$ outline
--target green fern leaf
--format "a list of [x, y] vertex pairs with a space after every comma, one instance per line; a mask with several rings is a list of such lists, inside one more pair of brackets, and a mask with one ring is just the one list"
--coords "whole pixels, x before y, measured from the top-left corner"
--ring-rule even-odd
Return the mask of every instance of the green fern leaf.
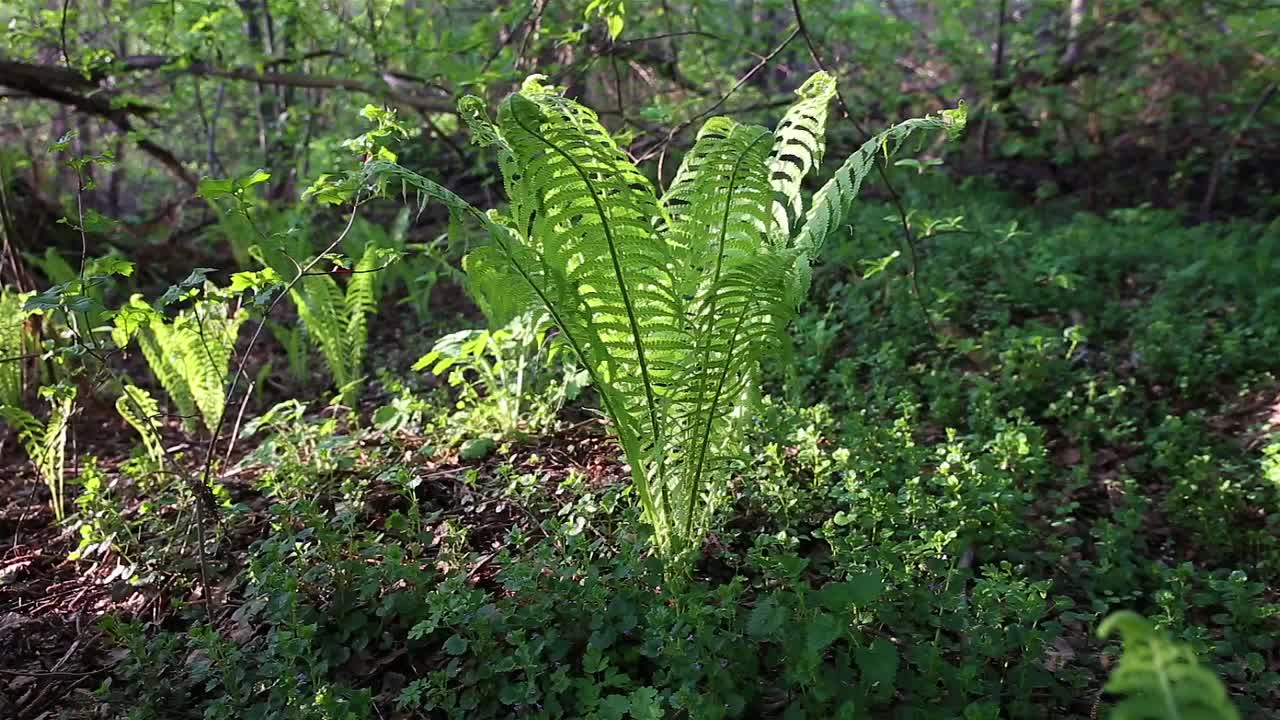
[[241, 310], [229, 316], [224, 302], [210, 300], [196, 303], [194, 307], [181, 313], [173, 322], [175, 350], [180, 356], [187, 385], [206, 427], [212, 432], [219, 427], [225, 407], [225, 381], [240, 326], [246, 316]]
[[26, 295], [14, 292], [8, 289], [0, 289], [0, 405], [21, 406], [23, 389], [22, 357], [26, 354], [25, 329], [27, 314], [23, 311]]
[[695, 340], [692, 356], [682, 365], [678, 387], [682, 388], [670, 413], [668, 447], [663, 450], [681, 470], [671, 475], [679, 490], [677, 516], [667, 521], [676, 524], [678, 536], [690, 538], [699, 524], [698, 509], [710, 506], [703, 499], [704, 487], [721, 469], [715, 461], [730, 434], [730, 421], [755, 375], [759, 359], [773, 348], [790, 313], [785, 303], [790, 252], [779, 242], [781, 230], [771, 210], [773, 190], [766, 165], [774, 137], [763, 128], [743, 126], [727, 118], [715, 118], [707, 122], [663, 201], [672, 218], [671, 235], [686, 259], [680, 264], [685, 285], [694, 284], [689, 305], [690, 332]]
[[[378, 304], [377, 295], [378, 268], [384, 255], [376, 245], [369, 244], [365, 248], [348, 283], [344, 300], [346, 319], [344, 337], [346, 342], [350, 376], [349, 383], [358, 383], [362, 373], [368, 338], [368, 318], [376, 313]], [[349, 406], [355, 403], [358, 385], [352, 385], [344, 398], [344, 404]]]
[[316, 344], [330, 369], [335, 384], [341, 387], [353, 379], [346, 336], [347, 319], [344, 293], [335, 280], [327, 275], [306, 276], [289, 291], [300, 318], [307, 328], [308, 334]]
[[815, 194], [812, 206], [805, 216], [804, 224], [795, 240], [795, 244], [808, 257], [813, 257], [829, 237], [838, 231], [845, 221], [866, 177], [874, 167], [878, 155], [883, 154], [886, 158], [896, 153], [912, 134], [941, 129], [951, 136], [963, 131], [965, 116], [962, 105], [956, 109], [929, 116], [907, 120], [892, 127], [871, 138], [852, 154], [830, 180]]
[[48, 398], [51, 405], [49, 417], [43, 424], [30, 413], [20, 408], [7, 405], [0, 405], [0, 418], [13, 427], [37, 472], [50, 490], [52, 508], [56, 519], [60, 522], [65, 518], [65, 451], [70, 419], [74, 406], [75, 388], [63, 386], [43, 388], [40, 393]]
[[[199, 411], [187, 378], [186, 366], [181, 345], [176, 339], [173, 327], [160, 318], [154, 318], [137, 333], [138, 344], [153, 374], [169, 396], [187, 428], [192, 429], [196, 427]], [[130, 302], [147, 306], [140, 296], [135, 296]]]
[[162, 464], [164, 456], [163, 444], [154, 426], [154, 419], [161, 413], [157, 402], [146, 390], [130, 384], [125, 386], [121, 395], [116, 401], [116, 409], [123, 419], [138, 432], [141, 437], [147, 457], [157, 466]]
[[[368, 317], [376, 312], [379, 288], [383, 283], [378, 270], [388, 253], [377, 240], [367, 239], [360, 257], [345, 289], [330, 275], [317, 273], [304, 276], [289, 289], [290, 297], [309, 338], [324, 359], [334, 383], [340, 390], [344, 404], [353, 405], [361, 383], [368, 333]], [[283, 234], [265, 246], [255, 246], [253, 254], [283, 277], [292, 277], [312, 260], [310, 245], [296, 234]], [[302, 348], [286, 344], [291, 368], [300, 369], [304, 366], [299, 352]], [[300, 336], [290, 334], [288, 341], [301, 340]]]
[[[555, 321], [593, 370], [629, 458], [657, 458], [652, 468], [633, 462], [633, 478], [648, 513], [670, 515], [664, 456], [664, 412], [689, 342], [682, 298], [678, 294], [671, 246], [655, 231], [655, 220], [664, 217], [648, 179], [630, 162], [590, 110], [535, 86], [510, 97], [501, 108], [498, 125], [515, 161], [504, 164], [513, 221], [527, 251], [533, 256], [529, 279], [557, 316]], [[662, 497], [653, 497], [650, 473]]]
[[785, 236], [790, 237], [801, 218], [803, 205], [801, 189], [803, 178], [821, 166], [825, 148], [826, 125], [830, 104], [836, 93], [835, 77], [820, 71], [807, 80], [796, 92], [800, 99], [788, 109], [775, 131], [776, 139], [769, 158], [770, 179], [777, 197], [774, 204], [774, 215]]
[[36, 461], [40, 474], [51, 489], [51, 501], [56, 519], [60, 521], [65, 518], [65, 489], [64, 491], [66, 445], [76, 389], [68, 387], [58, 387], [50, 398], [51, 408], [49, 417], [45, 424], [39, 454]]
[[309, 350], [308, 338], [305, 326], [301, 325], [286, 325], [272, 321], [268, 321], [268, 325], [273, 335], [285, 350], [289, 373], [295, 381], [302, 383], [306, 381], [310, 375]]
[[[220, 424], [225, 404], [225, 381], [240, 327], [247, 316], [242, 309], [229, 316], [226, 304], [217, 300], [202, 300], [170, 321], [155, 313], [148, 316], [147, 324], [137, 334], [139, 346], [154, 375], [168, 394], [188, 430], [194, 430], [201, 421], [212, 433]], [[148, 307], [139, 295], [130, 302], [141, 308]]]
[[30, 413], [20, 407], [4, 404], [0, 408], [0, 418], [14, 430], [27, 453], [34, 460], [39, 454], [38, 450], [43, 434], [44, 425]]
[[1200, 665], [1190, 648], [1174, 642], [1138, 614], [1128, 611], [1113, 613], [1099, 627], [1098, 634], [1103, 639], [1118, 631], [1124, 642], [1124, 651], [1104, 688], [1107, 692], [1125, 696], [1124, 700], [1114, 707], [1109, 715], [1110, 720], [1238, 720], [1239, 715], [1232, 705], [1222, 684], [1214, 674]]

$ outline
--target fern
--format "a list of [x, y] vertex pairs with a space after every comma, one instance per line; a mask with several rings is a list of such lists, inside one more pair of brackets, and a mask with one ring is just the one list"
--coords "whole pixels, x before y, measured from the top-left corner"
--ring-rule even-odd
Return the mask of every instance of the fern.
[[19, 408], [22, 404], [23, 385], [22, 358], [28, 350], [25, 328], [27, 314], [23, 311], [26, 295], [6, 289], [0, 289], [0, 404]]
[[305, 382], [310, 374], [310, 362], [309, 349], [306, 330], [304, 326], [294, 326], [268, 321], [268, 325], [273, 335], [285, 351], [288, 370], [292, 378], [299, 383]]
[[[138, 333], [139, 345], [154, 375], [167, 392], [189, 430], [196, 429], [198, 418], [212, 433], [219, 426], [225, 407], [225, 381], [240, 326], [246, 316], [242, 309], [228, 316], [226, 304], [221, 301], [206, 299], [181, 312], [171, 322], [157, 313], [148, 314], [149, 322]], [[148, 307], [139, 295], [130, 300], [132, 305], [141, 309]]]
[[116, 403], [117, 412], [139, 433], [148, 459], [157, 467], [163, 464], [164, 450], [162, 441], [155, 429], [152, 419], [159, 415], [159, 406], [155, 399], [144, 389], [131, 385], [126, 385]]
[[906, 122], [875, 137], [850, 158], [804, 212], [800, 181], [821, 163], [827, 110], [834, 93], [834, 79], [820, 72], [801, 87], [799, 101], [787, 112], [777, 134], [724, 117], [708, 120], [662, 199], [590, 111], [531, 78], [501, 106], [496, 125], [487, 120], [480, 100], [465, 97], [459, 107], [479, 144], [496, 147], [509, 201], [509, 214], [483, 213], [436, 183], [392, 163], [378, 159], [365, 165], [369, 181], [400, 184], [447, 206], [453, 222], [466, 215], [482, 223], [492, 243], [469, 254], [464, 263], [469, 282], [491, 320], [498, 324], [531, 307], [544, 308], [591, 375], [630, 464], [634, 485], [660, 554], [672, 558], [693, 549], [726, 482], [735, 431], [758, 384], [759, 361], [779, 348], [785, 328], [808, 287], [810, 261], [828, 235], [840, 226], [877, 152], [893, 152], [914, 131], [963, 125], [962, 112]]
[[[368, 317], [376, 313], [378, 304], [377, 289], [379, 264], [384, 256], [376, 246], [368, 245], [357, 262], [346, 288], [344, 303], [346, 325], [344, 335], [347, 341], [350, 382], [358, 382], [362, 373], [368, 338]], [[349, 405], [354, 403], [356, 393], [353, 389], [344, 396], [344, 402]], [[345, 383], [339, 383], [341, 389]]]
[[1099, 627], [1098, 635], [1104, 639], [1118, 631], [1123, 639], [1124, 650], [1104, 689], [1126, 698], [1113, 708], [1108, 717], [1112, 720], [1238, 720], [1239, 715], [1230, 701], [1223, 685], [1213, 673], [1198, 664], [1195, 654], [1189, 647], [1174, 642], [1138, 614], [1128, 611], [1113, 613]]
[[51, 407], [47, 421], [42, 423], [30, 413], [18, 407], [0, 403], [0, 417], [15, 430], [30, 460], [50, 491], [52, 509], [56, 518], [60, 523], [65, 517], [65, 452], [69, 423], [73, 408], [75, 389], [67, 386], [52, 386], [41, 389], [41, 395], [49, 400]]
[[[378, 271], [389, 254], [386, 248], [369, 242], [349, 275], [345, 290], [329, 274], [307, 274], [290, 289], [290, 297], [306, 330], [306, 334], [319, 350], [345, 405], [354, 405], [363, 381], [363, 369], [368, 337], [368, 317], [376, 312], [378, 303]], [[291, 277], [309, 258], [309, 249], [303, 239], [291, 235], [281, 244], [260, 255], [264, 263], [276, 270], [283, 277]], [[287, 348], [290, 354], [290, 367], [300, 371], [305, 365], [296, 356], [297, 347]], [[289, 341], [300, 341], [300, 337], [290, 337]]]
[[[186, 427], [190, 430], [196, 427], [195, 421], [199, 414], [187, 376], [185, 363], [182, 359], [182, 344], [174, 338], [176, 330], [161, 318], [152, 322], [138, 333], [137, 338], [139, 346], [153, 374], [167, 393]], [[131, 302], [145, 306], [140, 297], [135, 297]]]

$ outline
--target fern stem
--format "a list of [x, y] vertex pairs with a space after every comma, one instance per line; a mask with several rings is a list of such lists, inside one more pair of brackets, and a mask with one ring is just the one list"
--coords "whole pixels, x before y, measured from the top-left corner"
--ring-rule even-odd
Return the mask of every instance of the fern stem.
[[1152, 653], [1154, 670], [1158, 680], [1167, 715], [1165, 716], [1174, 720], [1181, 720], [1182, 714], [1177, 705], [1166, 666], [1167, 662], [1164, 651], [1165, 649], [1163, 643], [1151, 641], [1150, 644]]
[[[714, 415], [708, 412], [698, 459], [697, 468], [694, 475], [694, 479], [700, 479], [708, 449]], [[712, 399], [712, 408], [718, 404], [732, 363], [726, 362], [718, 379], [716, 391]], [[752, 305], [748, 304], [739, 317], [730, 340], [727, 353], [731, 355], [736, 344], [738, 335]], [[695, 481], [690, 490], [690, 507], [687, 515], [686, 530], [686, 536], [692, 533], [694, 510], [693, 504], [698, 483]]]
[[[711, 347], [710, 338], [715, 322], [715, 313], [719, 298], [717, 291], [722, 272], [729, 223], [735, 192], [738, 186], [740, 172], [751, 150], [762, 140], [772, 136], [761, 133], [739, 156], [730, 175], [719, 232], [716, 263], [711, 286], [712, 290], [705, 327], [701, 334], [700, 343], [706, 341], [702, 354], [702, 369], [710, 364]], [[691, 540], [696, 503], [714, 418], [714, 413], [732, 360], [726, 362], [708, 413], [695, 470], [689, 479], [689, 500], [685, 528], [685, 539]], [[737, 336], [750, 303], [737, 323], [725, 358], [732, 358]], [[698, 397], [695, 404], [696, 412], [702, 412], [705, 383], [699, 382]]]

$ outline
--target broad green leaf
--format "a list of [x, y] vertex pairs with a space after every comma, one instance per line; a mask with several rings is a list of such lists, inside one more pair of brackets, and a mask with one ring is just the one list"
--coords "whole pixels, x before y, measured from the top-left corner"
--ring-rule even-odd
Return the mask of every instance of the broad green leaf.
[[847, 624], [835, 615], [824, 612], [818, 612], [809, 619], [805, 626], [805, 646], [807, 653], [811, 656], [817, 656], [842, 635]]
[[789, 615], [789, 610], [778, 602], [776, 595], [768, 595], [759, 600], [748, 616], [747, 629], [748, 634], [757, 638], [765, 638], [773, 636], [779, 631], [787, 620]]
[[843, 582], [830, 583], [818, 591], [818, 599], [826, 608], [837, 612], [847, 610], [850, 606], [865, 607], [875, 602], [880, 596], [883, 590], [882, 580], [878, 572], [868, 572], [853, 577]]
[[894, 644], [883, 638], [876, 638], [867, 648], [855, 648], [854, 656], [860, 672], [860, 680], [867, 692], [872, 692], [872, 686], [877, 686], [876, 694], [883, 697], [892, 692], [899, 664], [899, 652]]

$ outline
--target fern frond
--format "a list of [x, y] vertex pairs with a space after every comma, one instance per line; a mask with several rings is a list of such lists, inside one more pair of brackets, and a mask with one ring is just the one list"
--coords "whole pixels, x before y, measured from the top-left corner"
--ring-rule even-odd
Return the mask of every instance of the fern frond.
[[345, 296], [335, 280], [327, 275], [306, 276], [290, 290], [291, 295], [300, 318], [307, 328], [308, 334], [316, 344], [329, 367], [335, 383], [340, 387], [352, 381], [347, 341], [345, 335], [347, 330]]
[[272, 321], [268, 321], [268, 325], [273, 335], [285, 350], [287, 363], [290, 374], [294, 380], [300, 383], [305, 382], [309, 376], [309, 349], [307, 333], [304, 325], [286, 325]]
[[835, 78], [824, 71], [811, 76], [796, 92], [800, 99], [788, 109], [775, 131], [775, 140], [768, 162], [771, 182], [776, 195], [773, 212], [784, 236], [790, 237], [803, 214], [802, 186], [803, 177], [820, 168], [825, 149], [826, 123], [831, 102], [837, 91]]
[[6, 404], [0, 404], [0, 418], [13, 429], [29, 456], [34, 460], [39, 454], [38, 449], [43, 433], [44, 425], [30, 413], [19, 407]]
[[[344, 404], [353, 405], [358, 392], [366, 349], [368, 316], [376, 312], [379, 287], [383, 282], [376, 270], [385, 253], [377, 241], [367, 240], [345, 290], [331, 275], [318, 273], [305, 275], [289, 289], [289, 294], [309, 339], [319, 351], [330, 371], [334, 384], [341, 390]], [[308, 243], [292, 235], [280, 238], [274, 243], [254, 250], [264, 263], [286, 277], [292, 277], [312, 260]], [[289, 341], [302, 340], [301, 336], [290, 334], [285, 338], [291, 369], [303, 368], [301, 347], [288, 345]]]
[[70, 420], [74, 404], [75, 388], [60, 388], [56, 394], [50, 398], [51, 406], [50, 416], [45, 424], [37, 465], [40, 473], [51, 490], [51, 502], [56, 519], [60, 521], [65, 518], [65, 452]]
[[953, 136], [963, 131], [966, 118], [963, 104], [954, 110], [947, 110], [935, 115], [910, 119], [893, 126], [868, 140], [850, 156], [836, 173], [814, 196], [812, 206], [806, 214], [804, 223], [794, 243], [807, 257], [813, 257], [829, 237], [837, 232], [844, 223], [866, 177], [874, 167], [878, 155], [883, 154], [886, 159], [896, 153], [911, 135], [940, 129]]
[[1125, 696], [1124, 700], [1114, 707], [1109, 715], [1110, 720], [1238, 720], [1239, 716], [1219, 679], [1209, 670], [1199, 665], [1194, 653], [1189, 647], [1174, 642], [1164, 633], [1157, 630], [1149, 621], [1130, 611], [1121, 611], [1111, 615], [1099, 626], [1098, 635], [1104, 639], [1118, 631], [1123, 639], [1124, 650], [1104, 689], [1108, 692]]
[[[350, 378], [347, 383], [357, 383], [362, 373], [368, 338], [368, 317], [377, 312], [378, 302], [377, 298], [378, 268], [381, 255], [377, 246], [369, 244], [365, 248], [348, 283], [344, 299], [346, 319], [345, 337]], [[358, 386], [352, 384], [343, 400], [349, 406], [355, 403]]]
[[78, 271], [69, 264], [55, 248], [47, 247], [43, 256], [27, 255], [28, 259], [32, 261], [51, 284], [63, 284], [78, 279], [79, 275]]
[[242, 310], [229, 316], [226, 305], [219, 301], [208, 300], [196, 303], [194, 307], [181, 313], [173, 322], [174, 340], [179, 345], [174, 349], [180, 354], [184, 367], [185, 378], [192, 397], [207, 428], [212, 432], [219, 426], [225, 407], [225, 381], [240, 326], [246, 316]]
[[684, 278], [695, 286], [689, 308], [689, 323], [694, 342], [693, 352], [681, 369], [680, 394], [669, 419], [671, 438], [665, 451], [680, 468], [674, 482], [680, 489], [677, 516], [670, 519], [682, 537], [691, 538], [708, 478], [719, 473], [711, 461], [729, 434], [729, 422], [764, 353], [776, 345], [779, 330], [790, 316], [785, 303], [790, 254], [780, 241], [781, 231], [771, 210], [773, 192], [766, 164], [774, 137], [762, 128], [741, 125], [728, 118], [713, 118], [704, 126], [664, 200], [672, 219], [671, 231], [675, 246], [685, 253]]
[[[137, 333], [138, 343], [151, 370], [170, 397], [189, 431], [195, 429], [201, 421], [212, 433], [220, 423], [225, 404], [225, 380], [240, 328], [247, 315], [242, 309], [229, 316], [226, 304], [217, 300], [201, 300], [169, 322], [159, 315], [152, 315], [150, 322]], [[147, 307], [139, 295], [130, 301], [140, 307]]]
[[18, 407], [0, 404], [0, 418], [15, 430], [23, 447], [37, 472], [50, 490], [52, 508], [56, 519], [60, 522], [65, 516], [65, 450], [69, 424], [74, 405], [75, 388], [57, 387], [49, 395], [51, 408], [48, 420], [42, 423], [30, 413]]
[[163, 444], [154, 427], [153, 419], [160, 414], [158, 403], [146, 390], [130, 384], [124, 386], [122, 394], [116, 401], [116, 408], [121, 417], [139, 433], [148, 458], [157, 466], [163, 463], [164, 453]]
[[25, 327], [27, 314], [23, 310], [26, 296], [6, 288], [0, 290], [0, 405], [21, 406], [23, 389], [22, 357], [26, 354]]
[[[188, 430], [196, 427], [198, 408], [188, 380], [184, 352], [172, 326], [157, 318], [137, 333], [138, 344], [153, 374], [169, 396]], [[135, 296], [130, 302], [147, 306], [140, 296]]]
[[558, 316], [556, 323], [580, 350], [585, 363], [595, 368], [601, 390], [629, 456], [657, 457], [653, 471], [661, 498], [654, 497], [642, 463], [633, 463], [633, 476], [643, 503], [651, 514], [659, 503], [669, 516], [664, 449], [664, 408], [690, 342], [670, 245], [653, 229], [663, 214], [648, 179], [625, 156], [591, 110], [528, 83], [524, 92], [511, 96], [501, 107], [498, 126], [514, 157], [505, 170], [513, 221], [525, 248], [533, 255], [537, 274], [529, 273], [539, 297], [546, 297]]

